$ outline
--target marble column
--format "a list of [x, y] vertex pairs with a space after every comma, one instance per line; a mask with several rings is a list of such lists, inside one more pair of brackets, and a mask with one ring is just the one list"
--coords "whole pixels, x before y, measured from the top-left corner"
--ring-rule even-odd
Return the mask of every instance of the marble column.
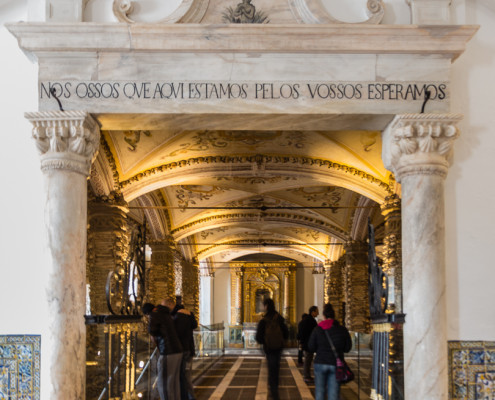
[[48, 397], [51, 400], [85, 400], [85, 377], [86, 329], [84, 320], [86, 296], [87, 192], [87, 181], [90, 171], [91, 164], [97, 153], [100, 135], [98, 123], [86, 112], [70, 111], [72, 112], [44, 112], [26, 113], [26, 117], [33, 125], [33, 136], [40, 154], [44, 183], [45, 224], [47, 232], [48, 248], [51, 258], [51, 266], [47, 272], [48, 278], [47, 298], [49, 306], [49, 313], [47, 317], [50, 333], [47, 339], [51, 349], [47, 366], [50, 370], [51, 380]]
[[174, 298], [175, 294], [175, 267], [174, 269], [175, 246], [173, 241], [169, 239], [162, 240], [152, 241], [148, 243], [152, 251], [148, 276], [149, 301], [155, 304], [160, 302], [166, 298]]
[[366, 242], [362, 241], [348, 241], [345, 246], [345, 259], [346, 263], [344, 277], [344, 297], [346, 314], [345, 317], [345, 324], [348, 329], [355, 332], [368, 333], [370, 329], [368, 285], [368, 246]]
[[389, 299], [388, 297], [389, 306], [388, 311], [398, 313], [402, 313], [402, 267], [401, 244], [401, 200], [397, 195], [393, 195], [386, 198], [381, 207], [382, 214], [385, 219], [385, 232], [383, 248], [383, 262], [382, 269], [387, 274], [389, 282]]
[[457, 123], [462, 119], [460, 115], [428, 114], [397, 115], [383, 133], [383, 158], [386, 168], [392, 171], [402, 186], [402, 235], [403, 311], [406, 315], [406, 322], [404, 326], [404, 363], [405, 399], [413, 399], [444, 400], [448, 399], [447, 362], [447, 340], [446, 327], [444, 219], [444, 180], [447, 174], [454, 141], [458, 135]]

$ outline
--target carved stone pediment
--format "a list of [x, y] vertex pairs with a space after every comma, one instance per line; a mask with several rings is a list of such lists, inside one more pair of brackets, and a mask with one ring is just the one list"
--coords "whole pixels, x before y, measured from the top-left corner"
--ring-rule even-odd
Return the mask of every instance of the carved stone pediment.
[[[156, 19], [155, 23], [160, 24], [189, 23], [215, 23], [234, 24], [255, 23], [262, 24], [273, 23], [277, 24], [288, 23], [313, 24], [343, 24], [347, 23], [336, 18], [325, 8], [320, 0], [277, 0], [268, 2], [264, 0], [236, 0], [229, 2], [214, 0], [182, 0], [177, 9], [170, 14]], [[132, 24], [139, 21], [139, 12], [135, 6], [136, 1], [128, 0], [113, 0], [113, 12], [118, 21]], [[365, 24], [379, 24], [383, 18], [385, 6], [382, 0], [362, 0], [362, 6], [365, 10], [368, 18], [358, 23]]]

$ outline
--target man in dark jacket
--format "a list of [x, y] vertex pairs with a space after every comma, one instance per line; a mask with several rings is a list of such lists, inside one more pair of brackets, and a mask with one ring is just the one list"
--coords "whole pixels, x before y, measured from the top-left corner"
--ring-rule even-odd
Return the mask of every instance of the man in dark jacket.
[[154, 306], [150, 303], [143, 304], [143, 313], [149, 316], [149, 332], [152, 336], [159, 350], [160, 354], [158, 361], [158, 378], [157, 387], [161, 400], [180, 400], [180, 381], [179, 376], [182, 357], [182, 347], [176, 332], [175, 325], [171, 315], [171, 310], [165, 304], [164, 300], [161, 305]]
[[301, 342], [304, 353], [304, 363], [303, 374], [305, 383], [309, 383], [312, 381], [311, 372], [311, 366], [313, 359], [313, 352], [308, 350], [308, 342], [311, 334], [313, 330], [317, 325], [316, 318], [319, 314], [318, 308], [317, 306], [313, 306], [309, 308], [309, 317], [302, 320], [298, 325], [298, 336]]
[[279, 375], [281, 354], [284, 346], [284, 342], [288, 339], [288, 329], [285, 323], [285, 320], [275, 309], [274, 301], [270, 298], [266, 298], [263, 303], [265, 308], [265, 314], [258, 324], [255, 340], [262, 345], [266, 356], [268, 369], [268, 381], [271, 395], [273, 400], [279, 400], [278, 385], [279, 387]]
[[334, 346], [338, 357], [342, 360], [344, 359], [343, 354], [350, 351], [352, 344], [351, 338], [347, 329], [339, 324], [335, 318], [335, 314], [332, 306], [328, 302], [323, 309], [323, 313], [325, 320], [319, 323], [317, 328], [314, 329], [309, 339], [308, 346], [309, 351], [316, 352], [314, 360], [315, 386], [315, 396], [316, 400], [325, 399], [325, 391], [327, 394], [327, 400], [338, 400], [340, 387], [335, 377], [336, 367], [336, 358], [329, 341], [328, 335]]
[[172, 308], [172, 317], [173, 317], [177, 333], [183, 349], [183, 356], [180, 369], [181, 400], [195, 400], [191, 372], [192, 366], [192, 361], [195, 354], [193, 331], [199, 326], [193, 313], [185, 309], [183, 305], [175, 304], [168, 300], [166, 304], [170, 308]]

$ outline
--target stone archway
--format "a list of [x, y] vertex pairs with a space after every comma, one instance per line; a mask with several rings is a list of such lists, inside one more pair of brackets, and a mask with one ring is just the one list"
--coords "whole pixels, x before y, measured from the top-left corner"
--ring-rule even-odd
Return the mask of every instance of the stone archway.
[[[403, 213], [403, 241], [404, 311], [409, 315], [405, 333], [406, 397], [444, 399], [447, 391], [443, 237], [443, 180], [447, 172], [452, 142], [458, 134], [456, 124], [460, 117], [448, 115], [448, 77], [450, 61], [462, 52], [474, 29], [469, 27], [454, 28], [403, 26], [386, 27], [314, 25], [286, 26], [135, 25], [131, 28], [121, 25], [55, 26], [19, 23], [8, 27], [18, 38], [23, 49], [37, 56], [40, 66], [40, 112], [25, 115], [34, 125], [33, 135], [40, 151], [47, 184], [47, 223], [54, 263], [52, 331], [59, 343], [50, 366], [54, 371], [52, 399], [82, 399], [84, 395], [84, 326], [80, 317], [84, 312], [84, 295], [86, 194], [85, 181], [99, 143], [98, 120], [103, 130], [122, 125], [131, 130], [192, 126], [196, 129], [221, 129], [234, 124], [249, 130], [302, 129], [363, 129], [384, 130], [383, 160], [402, 185]], [[141, 172], [145, 178], [142, 186], [120, 182], [124, 193], [129, 187], [128, 198], [137, 197], [162, 186], [164, 178], [180, 184], [180, 174], [175, 178], [171, 167], [153, 166]], [[207, 158], [198, 161], [179, 163], [178, 168], [189, 168], [200, 175], [206, 164], [210, 175], [216, 172]], [[208, 99], [208, 82], [214, 91], [236, 86], [242, 94]], [[428, 105], [431, 114], [414, 114], [422, 108], [426, 87], [435, 88], [437, 95]], [[170, 101], [163, 93], [165, 83], [190, 90]], [[363, 194], [368, 189], [371, 198], [384, 199], [386, 194], [380, 185], [362, 185]], [[335, 177], [358, 184], [360, 176], [339, 172]], [[107, 169], [98, 182], [110, 186], [116, 183]], [[198, 82], [205, 65], [214, 65], [206, 82]], [[66, 111], [55, 111], [58, 106], [49, 89], [54, 88]], [[342, 98], [331, 98], [332, 84], [342, 88]], [[427, 72], [409, 68], [424, 62], [430, 66]], [[300, 63], [301, 53], [314, 62]], [[297, 162], [294, 167], [306, 169], [306, 162]], [[99, 87], [100, 97], [88, 96]], [[144, 72], [147, 61], [155, 67]], [[318, 83], [324, 92], [315, 95]], [[97, 168], [105, 170], [105, 163], [101, 161]], [[429, 371], [425, 383], [423, 371]]]

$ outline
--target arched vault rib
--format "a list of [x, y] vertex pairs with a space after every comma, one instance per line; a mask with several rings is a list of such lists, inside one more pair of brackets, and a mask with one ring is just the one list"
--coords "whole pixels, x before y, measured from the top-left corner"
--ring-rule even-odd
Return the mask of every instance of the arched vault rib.
[[175, 240], [178, 241], [202, 231], [224, 226], [236, 226], [240, 223], [244, 224], [249, 223], [256, 223], [284, 225], [288, 226], [310, 228], [342, 240], [348, 239], [348, 234], [343, 230], [320, 219], [314, 218], [306, 215], [281, 211], [268, 211], [264, 212], [250, 212], [227, 213], [202, 218], [176, 228], [171, 233]]
[[160, 210], [152, 208], [154, 206], [162, 206], [160, 199], [157, 199], [155, 193], [148, 193], [136, 199], [141, 207], [148, 207], [143, 211], [149, 224], [150, 229], [152, 238], [156, 240], [162, 240], [166, 237], [168, 229], [167, 223], [164, 212]]
[[280, 251], [287, 248], [283, 246], [289, 246], [289, 249], [303, 253], [322, 261], [326, 258], [325, 254], [313, 248], [291, 241], [273, 241], [274, 245], [270, 244], [270, 241], [266, 241], [264, 246], [258, 243], [251, 243], [247, 240], [225, 242], [212, 245], [205, 249], [199, 251], [197, 254], [198, 259], [204, 259], [226, 251], [231, 251], [242, 250], [246, 251], [250, 250], [254, 253], [259, 252], [262, 248], [264, 253], [269, 253], [273, 251]]
[[181, 184], [192, 178], [197, 179], [202, 178], [248, 176], [267, 177], [274, 176], [289, 176], [314, 179], [319, 182], [333, 186], [339, 186], [349, 189], [380, 203], [390, 194], [390, 188], [387, 183], [373, 176], [358, 169], [326, 160], [306, 157], [257, 155], [258, 156], [217, 156], [192, 158], [159, 166], [140, 173], [127, 180], [120, 183], [121, 190], [126, 200], [129, 201], [151, 191], [167, 186]]

